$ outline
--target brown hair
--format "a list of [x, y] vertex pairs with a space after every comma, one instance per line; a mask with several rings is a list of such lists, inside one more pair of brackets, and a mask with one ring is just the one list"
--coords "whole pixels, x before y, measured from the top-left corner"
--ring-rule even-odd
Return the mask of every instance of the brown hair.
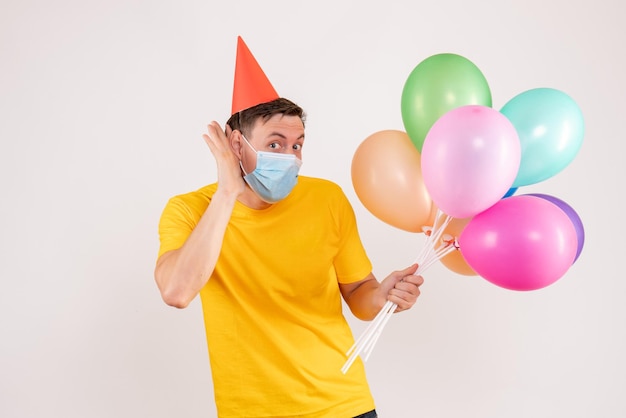
[[293, 102], [285, 98], [279, 98], [272, 101], [260, 104], [233, 114], [227, 121], [232, 130], [238, 130], [245, 135], [249, 134], [257, 120], [260, 118], [266, 121], [276, 114], [280, 114], [288, 116], [298, 116], [304, 124], [306, 116], [302, 108]]

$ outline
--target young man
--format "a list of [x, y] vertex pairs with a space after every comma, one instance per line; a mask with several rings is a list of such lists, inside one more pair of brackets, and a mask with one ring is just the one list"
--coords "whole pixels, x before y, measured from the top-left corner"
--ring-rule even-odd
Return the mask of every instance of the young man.
[[[395, 302], [399, 311], [409, 309], [416, 301], [423, 278], [415, 275], [417, 264], [392, 273], [380, 283], [372, 274], [372, 267], [359, 238], [354, 213], [342, 190], [330, 181], [298, 175], [305, 136], [305, 113], [294, 102], [278, 97], [240, 37], [232, 115], [223, 131], [217, 121], [210, 124], [204, 138], [217, 163], [218, 182], [169, 200], [159, 224], [161, 244], [154, 277], [167, 305], [183, 308], [199, 293], [201, 298], [218, 413], [220, 417], [376, 417], [375, 405], [367, 383], [363, 363], [357, 360], [345, 375], [340, 370], [346, 359], [346, 352], [355, 342], [342, 311], [342, 296], [355, 316], [365, 320], [372, 320], [387, 300]], [[248, 92], [243, 100], [237, 91], [243, 67], [255, 74], [253, 86], [264, 85]]]

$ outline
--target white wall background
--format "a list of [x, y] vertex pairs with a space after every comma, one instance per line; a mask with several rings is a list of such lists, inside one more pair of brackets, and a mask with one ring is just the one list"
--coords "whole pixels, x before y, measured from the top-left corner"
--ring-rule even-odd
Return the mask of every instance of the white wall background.
[[[214, 161], [201, 136], [209, 120], [225, 121], [229, 115], [237, 35], [242, 35], [281, 95], [299, 102], [309, 113], [303, 174], [329, 178], [343, 186], [357, 212], [363, 239], [379, 277], [412, 263], [422, 245], [424, 236], [398, 230], [374, 218], [358, 201], [350, 180], [350, 162], [356, 148], [368, 135], [383, 129], [401, 129], [400, 90], [413, 67], [433, 53], [455, 52], [473, 61], [489, 80], [495, 109], [520, 92], [537, 87], [554, 87], [571, 95], [582, 108], [587, 127], [584, 144], [575, 160], [559, 175], [523, 190], [551, 194], [568, 202], [583, 219], [586, 235], [584, 252], [562, 280], [536, 292], [508, 292], [477, 277], [460, 276], [439, 265], [429, 268], [420, 302], [413, 310], [393, 317], [366, 366], [381, 418], [626, 417], [625, 280], [623, 270], [624, 99], [626, 92], [624, 5], [620, 0], [430, 1], [280, 1], [0, 0], [0, 181], [2, 201], [0, 212], [0, 417], [215, 417], [215, 410], [199, 300], [183, 311], [167, 307], [161, 301], [152, 276], [158, 244], [157, 222], [168, 197], [216, 180]], [[350, 319], [356, 335], [364, 329], [364, 323]]]

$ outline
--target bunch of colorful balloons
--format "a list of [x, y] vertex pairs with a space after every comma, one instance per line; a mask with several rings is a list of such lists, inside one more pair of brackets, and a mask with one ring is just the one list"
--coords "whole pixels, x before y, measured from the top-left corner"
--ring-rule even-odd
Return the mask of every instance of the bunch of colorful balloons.
[[521, 187], [541, 182], [559, 173], [575, 158], [581, 147], [584, 134], [584, 123], [581, 110], [570, 96], [554, 88], [538, 88], [522, 92], [507, 102], [499, 111], [492, 108], [492, 95], [486, 79], [478, 67], [469, 60], [457, 54], [443, 53], [428, 57], [417, 65], [406, 80], [401, 97], [401, 110], [405, 131], [387, 130], [374, 133], [363, 141], [354, 154], [351, 173], [354, 188], [361, 202], [372, 214], [388, 224], [410, 232], [429, 232], [440, 213], [447, 217], [445, 235], [454, 237], [458, 250], [441, 257], [441, 262], [450, 270], [463, 275], [478, 275], [499, 286], [513, 290], [535, 290], [548, 286], [563, 276], [580, 254], [584, 243], [584, 229], [580, 218], [572, 207], [557, 197], [544, 194], [516, 195]]
[[[353, 186], [360, 201], [376, 218], [403, 230], [427, 234], [426, 251], [419, 255], [420, 272], [435, 259], [454, 272], [465, 275], [477, 275], [502, 288], [521, 291], [535, 290], [546, 287], [561, 278], [579, 256], [584, 244], [584, 229], [580, 218], [572, 207], [557, 197], [545, 194], [516, 194], [521, 187], [541, 182], [559, 173], [575, 158], [582, 144], [584, 129], [583, 113], [570, 96], [554, 88], [536, 88], [521, 93], [509, 100], [499, 111], [492, 108], [492, 95], [485, 77], [474, 63], [457, 54], [443, 53], [428, 57], [417, 65], [406, 80], [401, 97], [402, 118], [405, 130], [383, 130], [370, 135], [356, 148], [351, 168]], [[357, 354], [370, 352], [395, 306], [386, 306], [351, 350], [351, 357], [344, 367], [345, 372]]]

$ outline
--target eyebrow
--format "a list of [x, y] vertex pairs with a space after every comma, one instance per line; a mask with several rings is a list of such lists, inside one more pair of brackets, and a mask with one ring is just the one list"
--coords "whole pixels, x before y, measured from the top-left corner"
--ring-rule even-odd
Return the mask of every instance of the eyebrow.
[[[283, 134], [279, 132], [272, 132], [266, 137], [269, 138], [273, 136], [278, 136], [282, 138], [283, 139], [287, 139], [287, 137]], [[303, 133], [295, 140], [304, 140], [305, 134]]]

